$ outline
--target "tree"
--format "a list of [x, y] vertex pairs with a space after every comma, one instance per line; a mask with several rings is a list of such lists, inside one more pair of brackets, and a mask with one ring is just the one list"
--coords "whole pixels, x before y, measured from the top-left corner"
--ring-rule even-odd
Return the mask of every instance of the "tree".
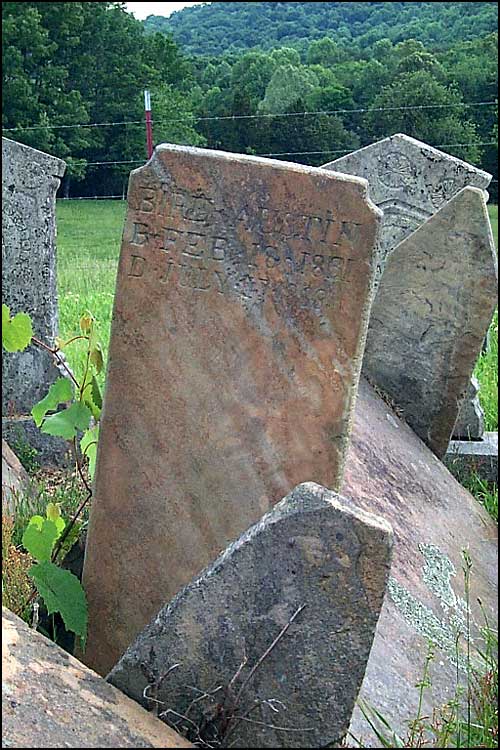
[[299, 98], [305, 100], [318, 84], [318, 80], [315, 74], [310, 70], [304, 66], [297, 67], [287, 63], [276, 68], [266, 88], [265, 95], [259, 106], [259, 111], [266, 113], [278, 113], [287, 111], [291, 104]]
[[[462, 99], [458, 91], [439, 82], [428, 71], [422, 70], [415, 73], [404, 73], [388, 86], [384, 87], [373, 103], [373, 107], [378, 110], [369, 114], [366, 119], [367, 126], [374, 139], [382, 138], [401, 132], [433, 145], [456, 144], [468, 144], [465, 148], [460, 147], [459, 157], [478, 164], [481, 154], [475, 124], [469, 119], [467, 109], [462, 107]], [[457, 153], [456, 147], [447, 146], [446, 150], [452, 153]]]
[[346, 56], [344, 50], [329, 37], [325, 37], [310, 43], [307, 55], [307, 61], [309, 65], [313, 65], [318, 64], [327, 67], [332, 67], [337, 63], [345, 60]]

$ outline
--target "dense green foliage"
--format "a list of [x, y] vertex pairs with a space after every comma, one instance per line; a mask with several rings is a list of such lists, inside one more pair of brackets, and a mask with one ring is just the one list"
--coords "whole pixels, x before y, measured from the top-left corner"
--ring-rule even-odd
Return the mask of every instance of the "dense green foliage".
[[491, 2], [213, 2], [176, 11], [168, 18], [151, 14], [145, 22], [146, 29], [152, 32], [159, 31], [169, 33], [188, 53], [216, 55], [258, 47], [264, 49], [292, 45], [306, 51], [310, 41], [329, 36], [342, 46], [353, 45], [359, 50], [369, 47], [382, 38], [387, 38], [395, 43], [412, 37], [434, 47], [445, 47], [457, 41], [468, 40], [495, 31], [497, 27], [496, 3]]
[[[170, 23], [216, 40], [202, 48], [210, 54], [188, 56], [169, 35], [145, 32], [152, 22], [138, 22], [117, 2], [84, 3], [3, 2], [3, 134], [66, 159], [69, 167], [61, 189], [64, 195], [123, 195], [130, 170], [145, 160], [143, 89], [151, 89], [155, 142], [174, 142], [251, 154], [272, 155], [292, 161], [320, 165], [358, 147], [401, 131], [482, 167], [497, 176], [496, 145], [497, 50], [496, 3], [220, 3], [184, 9], [171, 17]], [[258, 39], [262, 47], [245, 51], [242, 39]], [[491, 195], [496, 197], [497, 183], [492, 183]]]

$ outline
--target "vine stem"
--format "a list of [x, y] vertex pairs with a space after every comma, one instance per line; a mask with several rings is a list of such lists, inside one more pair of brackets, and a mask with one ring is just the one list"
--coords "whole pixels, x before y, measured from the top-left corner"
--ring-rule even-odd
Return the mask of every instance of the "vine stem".
[[80, 515], [92, 497], [92, 488], [88, 483], [79, 460], [76, 442], [76, 436], [73, 439], [73, 447], [76, 465], [79, 476], [86, 490], [87, 494], [86, 498], [81, 502], [78, 508], [70, 520], [58, 541], [54, 549], [52, 556], [52, 562], [54, 562], [70, 532], [74, 526]]
[[49, 352], [66, 371], [73, 382], [76, 386], [79, 391], [80, 385], [64, 360], [60, 355], [57, 348], [53, 348], [49, 346], [40, 340], [33, 336], [32, 337], [32, 342], [36, 345], [45, 350]]

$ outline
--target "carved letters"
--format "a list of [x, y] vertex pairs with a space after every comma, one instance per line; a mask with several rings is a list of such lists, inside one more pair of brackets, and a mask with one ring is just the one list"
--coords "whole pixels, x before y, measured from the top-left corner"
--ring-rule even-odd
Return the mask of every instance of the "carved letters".
[[158, 282], [181, 293], [192, 292], [238, 295], [243, 302], [263, 301], [270, 292], [275, 300], [290, 294], [297, 298], [300, 307], [311, 309], [319, 315], [324, 306], [335, 306], [335, 284], [349, 282], [352, 274], [356, 272], [357, 259], [352, 255], [359, 225], [354, 222], [338, 221], [329, 210], [326, 216], [282, 212], [262, 206], [250, 212], [244, 208], [232, 214], [228, 206], [219, 206], [216, 201], [200, 192], [188, 193], [164, 183], [159, 189], [146, 184], [139, 187], [134, 220], [129, 224], [125, 236], [131, 250], [126, 275], [150, 282]]

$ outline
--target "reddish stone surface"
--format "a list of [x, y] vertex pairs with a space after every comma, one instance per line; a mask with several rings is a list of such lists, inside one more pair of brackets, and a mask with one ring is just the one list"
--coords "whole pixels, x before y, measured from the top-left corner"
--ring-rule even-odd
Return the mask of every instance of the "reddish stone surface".
[[[481, 642], [478, 629], [486, 624], [478, 600], [479, 596], [491, 627], [495, 628], [498, 620], [498, 527], [481, 505], [455, 479], [448, 470], [416, 435], [372, 389], [363, 378], [360, 382], [342, 492], [358, 507], [388, 520], [395, 532], [390, 586], [382, 609], [360, 696], [385, 716], [394, 729], [405, 735], [408, 729], [408, 721], [417, 717], [418, 690], [415, 686], [423, 676], [429, 636], [438, 643], [430, 670], [431, 688], [424, 693], [423, 715], [432, 716], [432, 711], [454, 697], [457, 671], [450, 650], [454, 651], [454, 641], [448, 637], [457, 621], [464, 625], [465, 588], [462, 550], [466, 549], [471, 557], [470, 591], [472, 650], [473, 658]], [[358, 707], [352, 717], [351, 732], [365, 740], [365, 747], [379, 747]], [[463, 629], [459, 642], [463, 660], [466, 641]], [[460, 681], [464, 684], [465, 672], [459, 669]]]
[[372, 296], [375, 242], [381, 214], [368, 199], [364, 180], [308, 167], [190, 148], [161, 146], [146, 166], [132, 173], [114, 307], [105, 402], [84, 572], [91, 621], [85, 662], [102, 674], [107, 673], [130, 643], [166, 601], [296, 485], [311, 480], [335, 490], [340, 487]]

